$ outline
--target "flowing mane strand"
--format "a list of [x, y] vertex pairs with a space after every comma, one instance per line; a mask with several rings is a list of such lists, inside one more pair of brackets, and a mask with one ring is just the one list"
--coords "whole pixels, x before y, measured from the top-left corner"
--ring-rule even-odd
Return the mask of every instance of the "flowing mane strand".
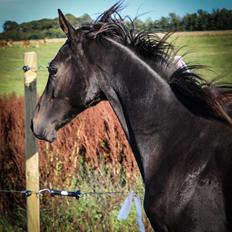
[[104, 39], [108, 37], [129, 48], [148, 64], [154, 70], [163, 78], [167, 81], [179, 101], [194, 114], [202, 117], [216, 119], [228, 123], [232, 125], [232, 85], [222, 86], [207, 82], [199, 75], [194, 72], [194, 70], [203, 67], [198, 65], [193, 66], [187, 65], [183, 67], [178, 67], [175, 58], [178, 51], [172, 43], [168, 42], [168, 40], [172, 33], [168, 33], [161, 38], [157, 35], [146, 32], [139, 32], [135, 29], [134, 22], [128, 17], [123, 18], [119, 13], [122, 8], [122, 3], [118, 2], [109, 9], [99, 16], [95, 22], [81, 26], [80, 30], [86, 31], [86, 38], [95, 39], [104, 46]]

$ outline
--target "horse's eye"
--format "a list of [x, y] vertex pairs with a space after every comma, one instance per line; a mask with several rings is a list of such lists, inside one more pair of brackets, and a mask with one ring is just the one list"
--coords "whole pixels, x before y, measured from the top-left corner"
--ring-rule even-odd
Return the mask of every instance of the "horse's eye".
[[50, 75], [52, 76], [56, 75], [57, 71], [57, 68], [54, 66], [48, 66], [48, 70]]

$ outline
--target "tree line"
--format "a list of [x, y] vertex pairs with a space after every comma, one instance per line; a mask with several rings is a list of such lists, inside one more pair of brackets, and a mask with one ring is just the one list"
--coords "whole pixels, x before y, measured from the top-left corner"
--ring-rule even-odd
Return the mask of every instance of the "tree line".
[[[223, 8], [224, 9], [216, 9], [209, 13], [209, 12], [203, 10], [199, 10], [195, 13], [189, 13], [181, 17], [176, 14], [172, 12], [166, 17], [162, 17], [157, 20], [153, 20], [149, 18], [144, 21], [137, 19], [134, 20], [135, 28], [139, 31], [157, 32], [158, 31], [196, 31], [219, 30], [227, 30], [232, 29], [232, 10]], [[25, 40], [30, 39], [59, 38], [64, 37], [63, 33], [60, 29], [57, 18], [54, 19], [43, 19], [19, 24], [14, 21], [6, 21], [3, 26], [3, 31], [0, 35], [0, 39]], [[87, 13], [80, 17], [76, 17], [70, 14], [66, 14], [66, 16], [70, 22], [75, 26], [73, 27], [78, 27], [84, 23], [91, 22], [92, 20], [90, 16]]]
[[[17, 22], [13, 21], [6, 21], [3, 25], [3, 31], [0, 35], [0, 39], [24, 40], [40, 39], [49, 38], [60, 38], [64, 37], [64, 34], [59, 25], [58, 18], [54, 18], [56, 19], [44, 19], [18, 24]], [[78, 27], [84, 23], [90, 22], [92, 21], [91, 17], [87, 14], [84, 14], [84, 15], [80, 17], [76, 17], [71, 14], [66, 14], [66, 18], [71, 22], [74, 27]]]
[[166, 17], [162, 17], [158, 20], [153, 20], [150, 18], [144, 21], [144, 22], [138, 19], [135, 22], [136, 28], [139, 30], [143, 30], [151, 32], [162, 31], [196, 31], [219, 30], [227, 30], [232, 29], [232, 10], [223, 8], [224, 9], [218, 9], [214, 10], [210, 13], [203, 10], [199, 10], [195, 13], [189, 13], [181, 17], [176, 14], [172, 12]]

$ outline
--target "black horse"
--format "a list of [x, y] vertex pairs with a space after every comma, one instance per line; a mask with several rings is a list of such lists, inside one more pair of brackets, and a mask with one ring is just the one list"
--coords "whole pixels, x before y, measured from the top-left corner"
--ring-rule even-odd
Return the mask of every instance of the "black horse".
[[49, 78], [46, 88], [37, 105], [32, 122], [32, 129], [36, 137], [52, 142], [56, 136], [56, 131], [67, 123], [84, 110], [103, 100], [108, 100], [119, 120], [130, 144], [138, 164], [145, 186], [145, 194], [144, 207], [147, 215], [155, 231], [196, 232], [221, 232], [232, 231], [232, 118], [232, 92], [230, 86], [216, 86], [205, 81], [189, 67], [178, 68], [175, 59], [175, 48], [167, 41], [168, 35], [160, 39], [154, 35], [136, 31], [133, 26], [126, 26], [123, 19], [118, 12], [121, 4], [115, 4], [94, 22], [74, 29], [59, 9], [59, 16], [60, 26], [67, 36], [67, 40], [49, 66]]

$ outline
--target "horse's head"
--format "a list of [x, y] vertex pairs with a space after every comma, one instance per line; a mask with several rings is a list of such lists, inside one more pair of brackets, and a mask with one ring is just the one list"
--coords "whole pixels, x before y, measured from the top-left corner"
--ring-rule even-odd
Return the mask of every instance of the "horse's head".
[[67, 37], [67, 41], [61, 48], [55, 57], [50, 63], [48, 68], [49, 74], [49, 78], [45, 89], [36, 107], [32, 121], [31, 127], [33, 132], [36, 137], [52, 142], [56, 137], [56, 131], [63, 126], [90, 105], [95, 103], [99, 100], [100, 91], [96, 83], [96, 74], [92, 65], [88, 62], [84, 52], [83, 47], [86, 41], [83, 30], [74, 29], [70, 23], [66, 19], [59, 9], [59, 19], [60, 25]]

